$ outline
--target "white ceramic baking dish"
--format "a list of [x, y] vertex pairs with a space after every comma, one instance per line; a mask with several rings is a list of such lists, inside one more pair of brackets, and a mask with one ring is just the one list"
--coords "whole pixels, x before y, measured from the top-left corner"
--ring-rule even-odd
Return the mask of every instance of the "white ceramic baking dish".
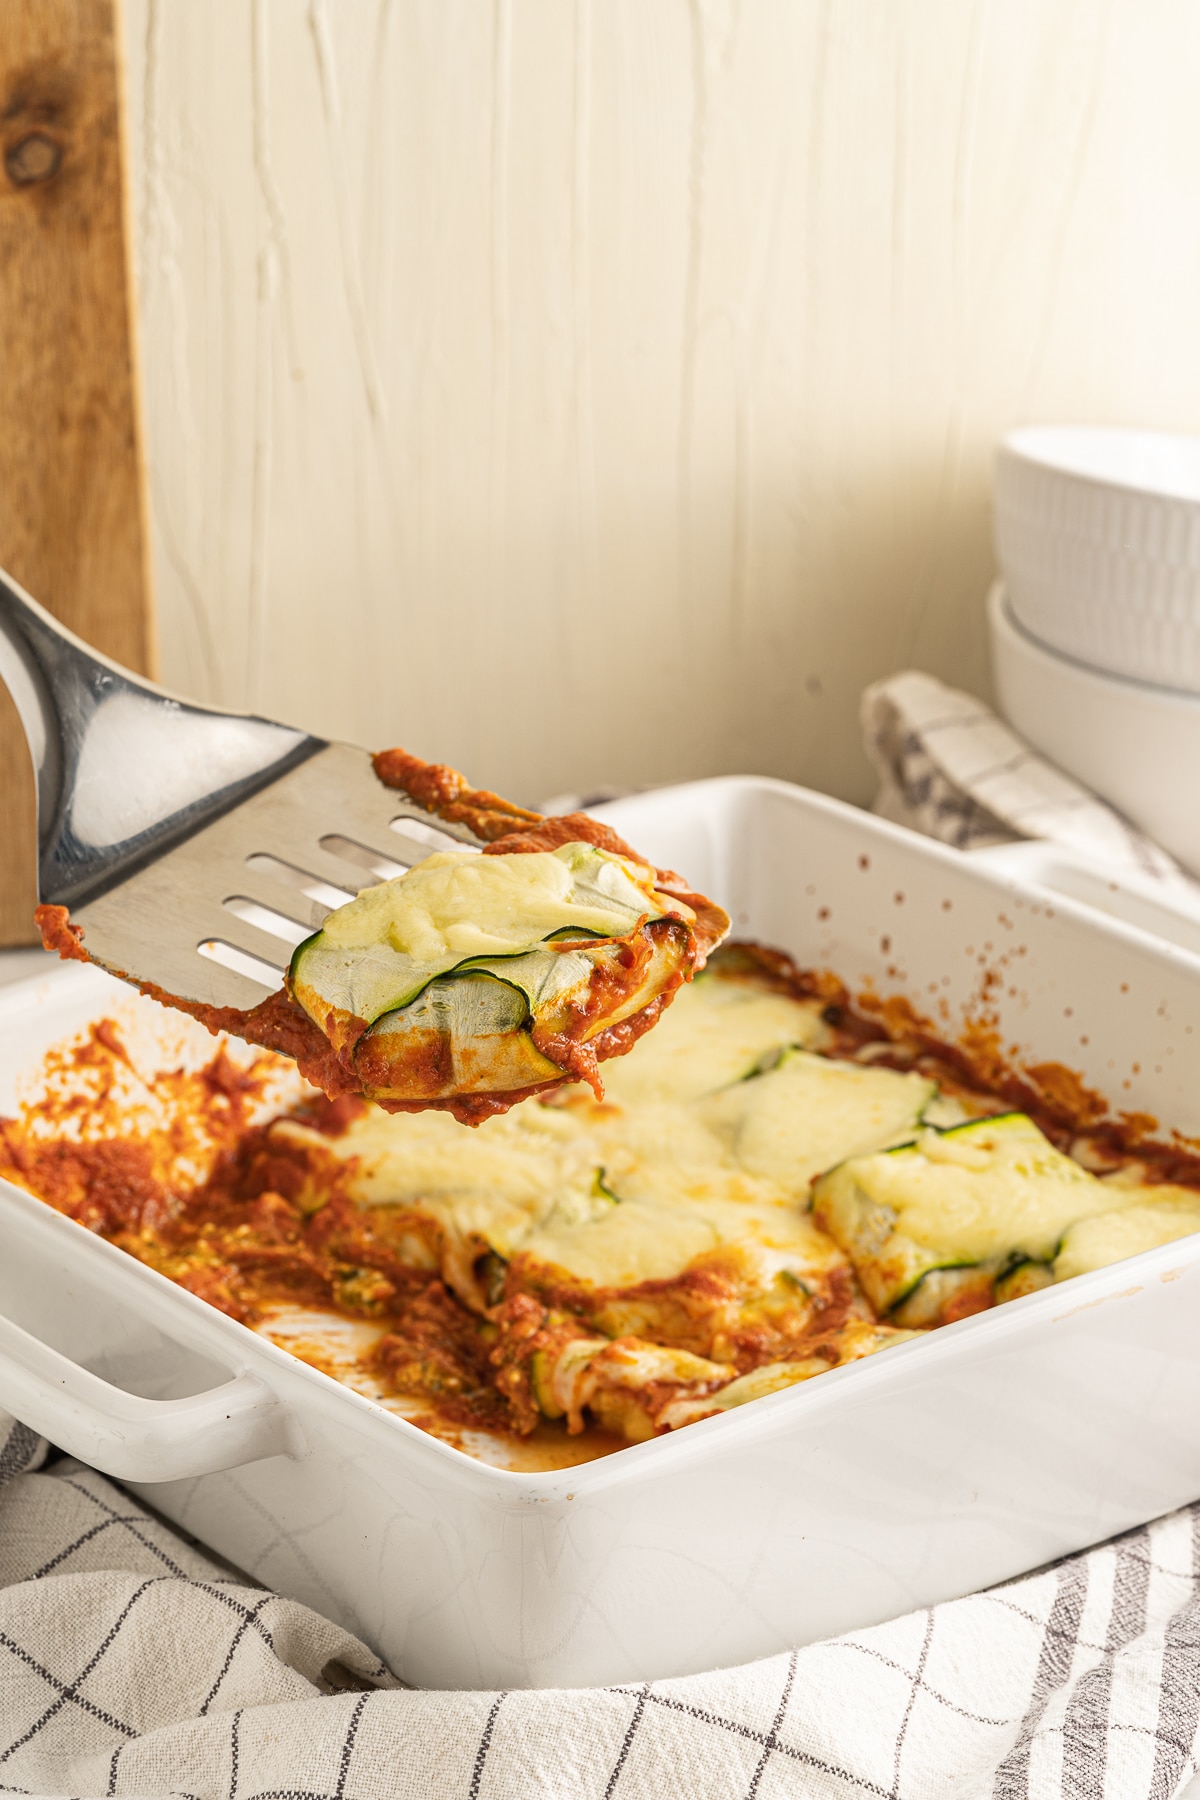
[[[498, 1471], [446, 1446], [287, 1355], [25, 1194], [0, 1190], [0, 1401], [69, 1449], [134, 1486], [151, 1504], [264, 1582], [306, 1601], [358, 1632], [411, 1683], [451, 1686], [575, 1685], [661, 1677], [750, 1658], [992, 1583], [1148, 1518], [1200, 1494], [1200, 1236], [970, 1319], [737, 1411], [567, 1472], [535, 1475]], [[967, 858], [849, 808], [775, 781], [733, 778], [637, 797], [606, 813], [647, 855], [680, 869], [730, 907], [738, 931], [840, 971], [852, 986], [904, 992], [953, 1027], [986, 993], [1018, 1055], [1064, 1061], [1116, 1100], [1200, 1137], [1200, 959], [1067, 900], [1049, 904]], [[66, 970], [0, 996], [0, 1105], [44, 1046], [125, 996], [94, 970]]]

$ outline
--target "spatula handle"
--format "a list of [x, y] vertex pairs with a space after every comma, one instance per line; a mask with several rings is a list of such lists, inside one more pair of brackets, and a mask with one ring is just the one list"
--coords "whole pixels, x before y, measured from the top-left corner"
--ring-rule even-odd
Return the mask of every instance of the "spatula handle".
[[12, 696], [26, 734], [38, 783], [40, 817], [46, 817], [48, 800], [52, 803], [62, 787], [62, 751], [68, 719], [91, 709], [88, 697], [117, 680], [130, 681], [136, 679], [91, 651], [4, 573], [0, 570], [0, 672]]
[[0, 672], [18, 709], [31, 752], [37, 784], [39, 897], [44, 901], [77, 908], [298, 761], [323, 747], [323, 741], [269, 720], [202, 707], [177, 698], [88, 648], [0, 569]]

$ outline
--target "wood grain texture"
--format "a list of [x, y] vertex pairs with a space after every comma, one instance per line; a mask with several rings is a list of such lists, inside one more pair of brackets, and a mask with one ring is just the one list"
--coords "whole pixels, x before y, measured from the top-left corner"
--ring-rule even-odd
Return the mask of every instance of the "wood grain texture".
[[988, 492], [996, 436], [1032, 418], [1200, 427], [1200, 105], [1200, 9], [1164, 0], [418, 0], [230, 0], [220, 8], [131, 0], [129, 22], [154, 533], [167, 674], [173, 685], [374, 745], [399, 741], [528, 801], [562, 788], [658, 781], [738, 768], [790, 776], [860, 801], [871, 793], [856, 714], [864, 683], [909, 664], [986, 693], [983, 601], [992, 568]]
[[[4, 0], [0, 20], [0, 564], [82, 637], [134, 669], [148, 670], [152, 655], [146, 549], [131, 348], [113, 0]], [[0, 944], [28, 943], [35, 935], [34, 797], [29, 755], [19, 723], [5, 692], [0, 730]]]

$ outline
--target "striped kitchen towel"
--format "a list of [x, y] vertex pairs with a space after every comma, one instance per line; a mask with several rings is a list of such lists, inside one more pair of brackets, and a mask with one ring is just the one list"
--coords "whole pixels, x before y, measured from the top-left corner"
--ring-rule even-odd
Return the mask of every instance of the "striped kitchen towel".
[[362, 1643], [305, 1607], [254, 1586], [175, 1532], [95, 1472], [63, 1459], [36, 1473], [39, 1441], [0, 1415], [0, 1420], [0, 1793], [167, 1800], [807, 1800], [1170, 1800], [1196, 1771], [1200, 1730], [1200, 1508], [1190, 1508], [1002, 1587], [742, 1667], [692, 1677], [570, 1692], [419, 1692], [402, 1688]]
[[1197, 884], [1172, 857], [1111, 806], [1044, 759], [978, 699], [919, 671], [904, 671], [866, 688], [861, 700], [861, 719], [865, 747], [881, 781], [873, 811], [961, 849], [972, 850], [1030, 838], [1050, 840], [1103, 859], [1114, 867], [1197, 893]]

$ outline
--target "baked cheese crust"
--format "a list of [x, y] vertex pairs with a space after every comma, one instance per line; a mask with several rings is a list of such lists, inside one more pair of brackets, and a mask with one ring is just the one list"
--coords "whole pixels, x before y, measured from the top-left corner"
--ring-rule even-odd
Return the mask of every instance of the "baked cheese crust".
[[[393, 1114], [359, 1100], [299, 1097], [294, 1071], [273, 1056], [236, 1064], [223, 1050], [200, 1071], [139, 1072], [109, 1023], [53, 1056], [45, 1093], [0, 1127], [2, 1173], [257, 1331], [425, 1429], [504, 1467], [560, 1467], [695, 1423], [912, 1340], [944, 1324], [1200, 1230], [1200, 1159], [1177, 1144], [1125, 1146], [1111, 1131], [1013, 1105], [1014, 1085], [993, 1093], [935, 1041], [889, 1032], [849, 1004], [830, 977], [806, 976], [767, 951], [722, 951], [629, 1053], [607, 1064], [603, 1099], [582, 1083], [533, 1096], [469, 1129], [444, 1110]], [[426, 962], [487, 950], [486, 919], [451, 918], [444, 907]], [[555, 924], [553, 891], [542, 923]]]

